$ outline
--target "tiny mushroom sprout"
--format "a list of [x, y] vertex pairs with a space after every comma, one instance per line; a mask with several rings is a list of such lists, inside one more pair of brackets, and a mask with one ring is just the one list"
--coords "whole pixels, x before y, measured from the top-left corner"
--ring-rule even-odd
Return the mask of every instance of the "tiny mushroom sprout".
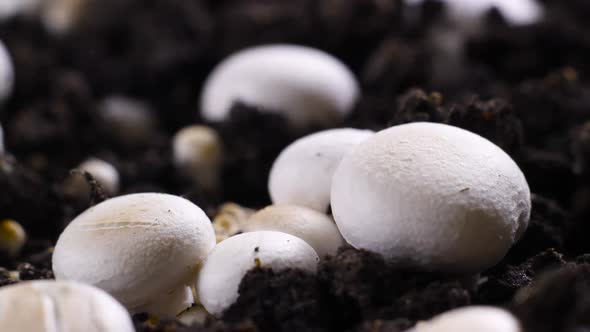
[[107, 200], [90, 208], [74, 219], [59, 237], [53, 255], [53, 269], [57, 280], [72, 280], [87, 283], [103, 289], [113, 296], [133, 313], [144, 311], [167, 317], [173, 316], [190, 306], [193, 301], [192, 289], [201, 263], [216, 244], [214, 232], [210, 220], [200, 208], [184, 198], [172, 195], [155, 193], [141, 193], [121, 196]]
[[[77, 169], [81, 171], [90, 173], [109, 195], [113, 195], [117, 193], [119, 189], [119, 174], [116, 168], [106, 161], [96, 158], [89, 158], [80, 164]], [[67, 178], [64, 184], [64, 191], [70, 195], [80, 196], [84, 195], [88, 195], [90, 189], [82, 174], [73, 174]]]
[[16, 256], [20, 251], [24, 245], [26, 241], [27, 237], [26, 233], [23, 227], [17, 222], [13, 220], [9, 219], [4, 220], [0, 221], [0, 252], [12, 257]]
[[191, 179], [206, 190], [213, 191], [217, 188], [222, 164], [223, 154], [223, 149], [221, 139], [215, 130], [207, 126], [193, 125], [182, 129], [175, 134], [173, 141], [173, 152], [174, 164], [183, 174]]
[[387, 260], [426, 269], [457, 273], [469, 273], [478, 272], [497, 263], [526, 230], [530, 216], [531, 200], [529, 187], [523, 174], [515, 162], [501, 149], [481, 136], [453, 126], [431, 123], [410, 123], [385, 129], [355, 147], [342, 161], [334, 174], [331, 193], [332, 211], [337, 225], [345, 240], [353, 246], [382, 254]]
[[210, 314], [219, 315], [237, 300], [239, 284], [246, 273], [254, 267], [267, 267], [277, 271], [292, 268], [298, 268], [310, 272], [315, 272], [319, 258], [313, 248], [304, 241], [294, 236], [285, 233], [272, 231], [256, 231], [237, 235], [229, 238], [219, 243], [205, 261], [200, 272], [197, 284], [197, 290], [201, 303]]
[[14, 69], [11, 57], [9, 53], [4, 44], [0, 40], [0, 102], [6, 101], [11, 95], [14, 83]]
[[101, 290], [88, 285], [69, 281], [31, 281], [0, 288], [0, 331], [45, 332], [78, 331], [93, 332], [135, 332], [131, 318], [126, 309], [108, 294]]
[[271, 112], [283, 112], [292, 125], [298, 127], [309, 125], [327, 125], [337, 122], [351, 112], [359, 95], [359, 86], [352, 72], [336, 58], [322, 51], [304, 46], [277, 44], [253, 47], [237, 52], [220, 63], [206, 80], [201, 97], [201, 114], [208, 121], [220, 122], [228, 117], [233, 103], [240, 102]]
[[487, 332], [522, 332], [519, 322], [512, 314], [505, 310], [499, 308], [488, 306], [471, 306], [452, 310], [439, 315], [428, 321], [424, 322], [420, 322], [413, 328], [405, 332]]
[[244, 224], [244, 231], [248, 232], [264, 230], [277, 231], [290, 234], [302, 239], [314, 248], [319, 257], [335, 254], [339, 248], [344, 242], [332, 218], [324, 214], [308, 208], [292, 205], [272, 205], [261, 210], [252, 215]]
[[212, 222], [217, 241], [220, 242], [243, 231], [244, 225], [247, 220], [255, 211], [232, 202], [228, 202], [221, 205]]
[[321, 131], [304, 137], [297, 140], [283, 150], [275, 161], [270, 172], [268, 186], [270, 195], [274, 204], [293, 204], [308, 207], [321, 212], [326, 212], [330, 204], [330, 191], [333, 173], [344, 156], [356, 145], [374, 134], [374, 131], [349, 128], [340, 128]]

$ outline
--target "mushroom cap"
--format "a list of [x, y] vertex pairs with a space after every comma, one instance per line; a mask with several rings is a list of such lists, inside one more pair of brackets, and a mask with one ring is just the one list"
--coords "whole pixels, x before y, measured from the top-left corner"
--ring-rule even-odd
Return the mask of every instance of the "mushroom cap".
[[41, 332], [64, 331], [75, 331], [98, 332], [110, 331], [115, 332], [131, 332], [135, 331], [129, 314], [125, 308], [109, 295], [103, 291], [94, 287], [74, 282], [54, 281], [32, 281], [0, 288], [0, 331], [36, 331]]
[[232, 104], [238, 101], [255, 106], [267, 111], [283, 111], [292, 124], [296, 126], [304, 126], [310, 124], [330, 124], [350, 113], [359, 95], [359, 86], [352, 72], [336, 58], [322, 51], [308, 47], [293, 45], [277, 44], [249, 48], [233, 54], [220, 63], [207, 78], [201, 98], [201, 115], [209, 121], [222, 121], [228, 117]]
[[300, 138], [285, 148], [275, 161], [271, 169], [268, 183], [269, 193], [274, 204], [293, 204], [307, 207], [325, 213], [330, 205], [330, 191], [333, 174], [343, 157], [356, 145], [374, 134], [374, 131], [349, 128], [341, 128], [322, 131]]
[[131, 311], [137, 308], [144, 307], [158, 298], [194, 281], [198, 267], [215, 245], [215, 236], [210, 220], [200, 208], [184, 198], [167, 194], [151, 193], [143, 193], [121, 196], [110, 199], [90, 208], [74, 219], [60, 235], [53, 254], [53, 268], [56, 278], [79, 281], [99, 287], [112, 295]]
[[244, 224], [244, 229], [246, 232], [263, 230], [284, 232], [297, 237], [307, 242], [316, 252], [321, 257], [328, 255], [335, 254], [339, 248], [344, 242], [342, 237], [332, 218], [314, 210], [299, 206], [291, 205], [271, 205], [253, 214]]
[[[89, 158], [78, 166], [78, 169], [85, 171], [91, 174], [104, 188], [110, 195], [117, 193], [119, 189], [119, 174], [117, 170], [114, 166], [107, 162], [103, 160], [96, 158]], [[83, 181], [83, 185], [87, 185], [86, 184], [85, 180], [81, 179]]]
[[315, 273], [319, 258], [311, 246], [301, 239], [286, 233], [271, 231], [256, 231], [237, 235], [229, 238], [219, 243], [207, 258], [200, 271], [197, 286], [200, 301], [208, 312], [214, 315], [219, 315], [237, 300], [239, 285], [244, 275], [251, 269], [258, 266], [271, 268], [276, 271], [292, 268], [296, 268]]
[[0, 102], [7, 100], [11, 95], [14, 83], [14, 69], [11, 57], [9, 53], [4, 44], [0, 40]]
[[518, 321], [512, 314], [505, 310], [496, 307], [486, 306], [470, 306], [449, 311], [435, 317], [429, 321], [419, 323], [412, 329], [408, 332], [446, 332], [450, 331], [457, 332], [522, 332]]
[[476, 272], [494, 265], [504, 256], [514, 241], [520, 237], [527, 227], [531, 208], [530, 190], [523, 174], [517, 165], [504, 151], [481, 136], [459, 128], [436, 123], [411, 123], [383, 130], [355, 147], [341, 162], [333, 178], [331, 194], [332, 209], [336, 223], [345, 240], [353, 246], [382, 254], [388, 260], [432, 270], [456, 272]]

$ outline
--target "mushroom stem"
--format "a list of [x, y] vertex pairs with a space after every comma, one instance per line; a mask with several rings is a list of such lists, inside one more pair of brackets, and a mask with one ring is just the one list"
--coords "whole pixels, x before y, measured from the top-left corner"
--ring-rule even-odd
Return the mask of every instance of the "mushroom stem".
[[182, 286], [168, 293], [157, 301], [154, 301], [148, 304], [136, 307], [131, 310], [133, 313], [146, 312], [156, 315], [160, 318], [174, 318], [179, 314], [191, 306], [194, 302], [193, 294], [190, 286], [182, 285]]

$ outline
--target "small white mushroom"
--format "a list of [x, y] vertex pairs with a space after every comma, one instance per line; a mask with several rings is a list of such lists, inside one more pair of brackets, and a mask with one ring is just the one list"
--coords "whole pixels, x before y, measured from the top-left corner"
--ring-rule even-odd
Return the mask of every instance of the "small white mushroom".
[[265, 230], [274, 231], [278, 231], [290, 234], [302, 239], [312, 246], [318, 255], [322, 257], [335, 254], [344, 241], [333, 220], [325, 214], [303, 207], [292, 205], [271, 205], [253, 214], [244, 224], [244, 231], [248, 232]]
[[17, 255], [25, 244], [27, 237], [26, 233], [23, 227], [17, 222], [13, 220], [9, 219], [5, 219], [0, 222], [0, 252], [7, 254], [9, 256], [13, 257]]
[[182, 129], [175, 134], [173, 141], [173, 156], [175, 166], [184, 174], [204, 189], [212, 191], [216, 189], [219, 183], [223, 157], [223, 149], [220, 137], [215, 130], [209, 127], [197, 125], [193, 125]]
[[294, 126], [303, 126], [311, 124], [332, 124], [350, 113], [359, 95], [359, 86], [352, 72], [336, 58], [319, 50], [302, 46], [280, 44], [261, 46], [246, 49], [236, 53], [223, 61], [217, 66], [206, 80], [201, 98], [201, 115], [209, 121], [222, 121], [228, 117], [232, 104], [239, 101], [270, 111], [282, 111]]
[[57, 279], [75, 280], [96, 286], [108, 292], [134, 313], [145, 311], [162, 316], [173, 316], [190, 306], [193, 301], [191, 286], [194, 284], [199, 266], [215, 245], [215, 235], [210, 221], [201, 209], [184, 198], [166, 194], [148, 193], [121, 196], [107, 200], [90, 208], [74, 219], [59, 237], [53, 255], [53, 269]]
[[[96, 158], [90, 158], [79, 165], [76, 169], [90, 173], [108, 194], [113, 195], [119, 191], [119, 174], [116, 168], [106, 161]], [[88, 183], [81, 174], [73, 174], [67, 178], [64, 184], [64, 190], [68, 195], [81, 197], [84, 196], [88, 196], [90, 189]]]
[[481, 136], [459, 128], [441, 124], [427, 123], [411, 123], [390, 128], [382, 131], [358, 145], [343, 159], [334, 175], [331, 193], [332, 211], [337, 225], [345, 240], [353, 246], [382, 254], [386, 259], [427, 269], [454, 272], [477, 272], [496, 264], [527, 228], [531, 207], [530, 191], [525, 177], [515, 162], [501, 149]]
[[435, 317], [432, 320], [418, 323], [415, 327], [407, 331], [408, 332], [498, 332], [522, 332], [519, 322], [512, 314], [505, 310], [496, 307], [486, 306], [471, 306], [452, 310]]
[[239, 285], [244, 275], [254, 267], [265, 267], [272, 268], [275, 272], [290, 268], [296, 268], [315, 273], [319, 259], [311, 246], [304, 241], [294, 236], [285, 233], [272, 231], [259, 231], [240, 234], [229, 238], [219, 243], [207, 258], [200, 272], [197, 284], [197, 290], [201, 303], [210, 314], [219, 315], [237, 300]]
[[14, 68], [11, 56], [10, 55], [4, 44], [0, 40], [0, 102], [6, 101], [10, 96], [12, 92], [14, 83]]
[[105, 127], [111, 129], [110, 133], [123, 143], [130, 146], [140, 145], [153, 138], [155, 132], [157, 127], [157, 122], [154, 111], [149, 104], [139, 100], [123, 96], [114, 95], [103, 99], [100, 103], [100, 115]]
[[3, 21], [19, 15], [33, 15], [36, 11], [42, 1], [43, 0], [0, 0], [0, 21]]
[[356, 145], [374, 134], [374, 131], [347, 128], [322, 131], [300, 138], [284, 149], [275, 161], [270, 172], [268, 186], [270, 195], [274, 204], [293, 204], [308, 207], [324, 213], [328, 210], [330, 202], [330, 191], [333, 173], [344, 156]]
[[131, 318], [127, 310], [114, 299], [102, 290], [86, 285], [73, 282], [53, 281], [32, 281], [0, 288], [0, 331], [45, 332], [74, 331], [97, 332], [135, 332]]

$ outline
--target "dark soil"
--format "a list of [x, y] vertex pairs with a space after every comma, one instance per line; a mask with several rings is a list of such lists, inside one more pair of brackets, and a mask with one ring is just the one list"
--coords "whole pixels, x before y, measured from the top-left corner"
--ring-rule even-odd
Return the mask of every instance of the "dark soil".
[[[495, 142], [515, 159], [524, 172], [534, 195], [530, 228], [500, 264], [476, 277], [443, 275], [405, 270], [389, 265], [376, 255], [347, 248], [321, 262], [316, 276], [293, 270], [278, 273], [262, 269], [252, 270], [242, 281], [239, 300], [218, 320], [188, 327], [177, 321], [154, 321], [146, 313], [133, 317], [138, 331], [269, 331], [398, 332], [448, 309], [473, 304], [490, 304], [508, 308], [520, 318], [527, 332], [578, 332], [590, 330], [590, 174], [590, 6], [587, 0], [539, 0], [547, 8], [544, 20], [526, 27], [508, 26], [497, 10], [487, 14], [482, 33], [467, 40], [460, 73], [453, 80], [436, 74], [433, 65], [440, 55], [430, 44], [429, 32], [436, 28], [445, 7], [433, 0], [412, 8], [397, 0], [189, 0], [95, 0], [79, 24], [69, 34], [60, 37], [49, 34], [35, 17], [17, 17], [0, 23], [0, 39], [6, 44], [16, 63], [16, 87], [10, 100], [0, 108], [0, 122], [5, 130], [7, 154], [0, 156], [0, 219], [12, 218], [24, 226], [30, 237], [19, 257], [0, 256], [0, 286], [27, 280], [51, 278], [51, 249], [62, 229], [81, 211], [107, 197], [96, 185], [90, 197], [71, 199], [60, 188], [72, 168], [91, 155], [110, 161], [120, 171], [122, 192], [159, 191], [186, 196], [212, 216], [220, 203], [231, 201], [255, 208], [270, 204], [266, 187], [269, 168], [281, 149], [300, 136], [321, 128], [293, 130], [281, 116], [267, 114], [251, 105], [235, 104], [230, 121], [217, 126], [226, 149], [222, 184], [214, 194], [194, 186], [172, 168], [170, 140], [175, 131], [188, 124], [202, 122], [198, 112], [199, 92], [206, 76], [215, 64], [232, 52], [248, 46], [273, 42], [296, 43], [317, 47], [337, 56], [354, 71], [362, 84], [362, 96], [353, 114], [340, 125], [377, 130], [396, 124], [418, 121], [449, 123], [475, 132]], [[149, 102], [157, 112], [158, 126], [151, 139], [136, 145], [123, 144], [97, 116], [100, 99], [113, 94], [130, 96]]]

